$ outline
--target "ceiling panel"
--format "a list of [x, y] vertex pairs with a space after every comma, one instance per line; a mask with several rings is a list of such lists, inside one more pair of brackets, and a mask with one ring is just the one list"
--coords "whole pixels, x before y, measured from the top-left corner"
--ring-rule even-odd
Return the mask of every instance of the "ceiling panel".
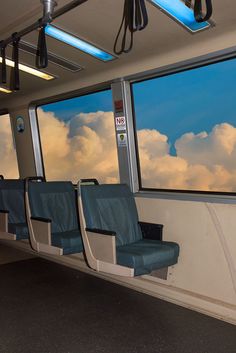
[[[216, 27], [198, 34], [192, 35], [165, 15], [158, 10], [147, 1], [149, 17], [149, 26], [143, 31], [134, 34], [134, 47], [132, 52], [127, 55], [121, 55], [117, 60], [108, 63], [104, 63], [78, 50], [51, 38], [47, 40], [49, 50], [57, 55], [81, 65], [84, 69], [82, 72], [73, 73], [50, 63], [47, 71], [59, 77], [54, 81], [50, 82], [45, 82], [37, 78], [33, 78], [27, 74], [21, 74], [22, 91], [15, 93], [20, 96], [37, 90], [41, 90], [45, 87], [50, 85], [50, 87], [66, 82], [77, 80], [81, 77], [112, 68], [117, 68], [117, 78], [119, 75], [119, 68], [129, 63], [136, 63], [146, 59], [148, 57], [158, 56], [182, 47], [193, 45], [201, 45], [211, 39], [217, 37], [234, 29], [236, 25], [236, 4], [234, 0], [214, 0], [214, 20], [216, 23]], [[88, 0], [87, 2], [55, 20], [55, 25], [112, 53], [115, 37], [119, 27], [122, 16], [124, 0]], [[8, 35], [30, 23], [41, 16], [42, 11], [42, 7], [39, 0], [35, 1], [29, 0], [1, 0], [1, 10], [4, 15], [0, 23], [0, 34]], [[32, 55], [25, 53], [21, 53], [20, 58], [22, 62], [34, 66], [35, 59]], [[36, 31], [23, 38], [26, 41], [33, 44], [37, 43], [38, 32]], [[58, 0], [58, 8], [70, 2], [70, 0]], [[11, 56], [11, 49], [8, 49], [8, 55]], [[0, 99], [5, 97], [0, 93]], [[4, 39], [1, 35], [0, 39]]]

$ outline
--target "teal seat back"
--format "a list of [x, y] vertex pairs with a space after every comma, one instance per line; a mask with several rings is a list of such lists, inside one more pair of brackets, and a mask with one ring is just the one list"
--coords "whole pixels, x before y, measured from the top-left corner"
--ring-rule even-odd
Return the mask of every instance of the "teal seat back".
[[81, 185], [81, 194], [86, 224], [87, 228], [95, 228], [104, 230], [115, 231], [116, 233], [116, 246], [125, 245], [142, 239], [142, 234], [138, 222], [138, 216], [135, 201], [132, 193], [127, 185], [121, 184], [110, 185]]
[[30, 208], [32, 217], [39, 217], [49, 219], [52, 221], [51, 226], [52, 233], [58, 233], [65, 232], [73, 230], [78, 229], [77, 205], [76, 201], [76, 197], [74, 188], [71, 182], [29, 182], [29, 186], [28, 188]]
[[9, 211], [9, 223], [19, 224], [20, 223], [26, 223], [25, 211], [24, 194], [24, 180], [15, 180], [5, 179], [0, 181], [0, 209], [2, 210]]

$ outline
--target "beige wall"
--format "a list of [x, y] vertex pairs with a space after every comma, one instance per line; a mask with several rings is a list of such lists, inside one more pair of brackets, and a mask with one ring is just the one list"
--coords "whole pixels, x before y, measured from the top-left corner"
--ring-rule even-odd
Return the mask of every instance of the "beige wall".
[[180, 244], [180, 255], [179, 262], [174, 268], [166, 284], [173, 287], [177, 290], [181, 290], [188, 291], [190, 295], [204, 297], [208, 300], [213, 301], [217, 301], [220, 306], [225, 306], [229, 305], [236, 310], [236, 238], [235, 234], [236, 224], [236, 205], [232, 205], [212, 203], [170, 200], [136, 197], [140, 219], [151, 222], [164, 224], [164, 240], [175, 241]]
[[[11, 117], [14, 137], [15, 139], [17, 156], [19, 169], [19, 175], [21, 179], [28, 176], [35, 176], [36, 172], [34, 160], [34, 156], [32, 140], [30, 122], [29, 115], [28, 106], [17, 110], [10, 110], [9, 112]], [[25, 124], [25, 130], [23, 133], [19, 133], [16, 128], [16, 120], [18, 116], [22, 116], [24, 120]]]

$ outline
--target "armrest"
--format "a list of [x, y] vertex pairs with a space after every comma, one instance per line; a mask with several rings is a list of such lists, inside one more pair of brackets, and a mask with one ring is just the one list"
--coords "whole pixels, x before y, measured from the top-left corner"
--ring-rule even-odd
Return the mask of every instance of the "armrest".
[[117, 234], [113, 231], [105, 230], [94, 228], [86, 228], [86, 231], [89, 232], [93, 233], [106, 235], [110, 236], [114, 236]]
[[163, 231], [163, 227], [165, 227], [161, 224], [157, 224], [145, 222], [138, 222], [141, 228], [142, 234], [144, 239], [157, 240], [162, 240]]
[[0, 213], [5, 214], [9, 214], [9, 211], [7, 210], [0, 210]]
[[0, 210], [0, 231], [3, 232], [8, 232], [8, 219], [9, 211], [5, 210]]
[[80, 184], [86, 184], [99, 185], [99, 183], [97, 179], [93, 178], [88, 178], [84, 179], [80, 179]]
[[49, 219], [41, 217], [31, 217], [31, 221], [32, 220], [43, 222], [50, 223], [52, 222], [51, 219]]
[[31, 217], [31, 221], [34, 235], [35, 239], [38, 243], [41, 243], [51, 245], [51, 221], [52, 220], [43, 218], [37, 217]]
[[86, 228], [86, 232], [88, 239], [89, 245], [91, 249], [93, 256], [98, 260], [105, 262], [116, 264], [116, 233], [114, 232], [109, 231], [105, 230], [95, 229]]

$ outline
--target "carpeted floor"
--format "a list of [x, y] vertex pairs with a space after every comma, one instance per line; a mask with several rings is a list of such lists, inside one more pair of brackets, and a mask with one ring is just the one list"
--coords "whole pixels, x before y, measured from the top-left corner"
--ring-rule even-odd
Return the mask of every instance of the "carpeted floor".
[[13, 247], [9, 246], [2, 242], [1, 244], [0, 242], [0, 265], [4, 264], [18, 261], [32, 258], [35, 256], [31, 254], [24, 252]]
[[63, 266], [38, 258], [32, 258], [6, 264], [0, 266], [0, 353], [236, 353], [236, 327], [203, 315], [108, 282]]

